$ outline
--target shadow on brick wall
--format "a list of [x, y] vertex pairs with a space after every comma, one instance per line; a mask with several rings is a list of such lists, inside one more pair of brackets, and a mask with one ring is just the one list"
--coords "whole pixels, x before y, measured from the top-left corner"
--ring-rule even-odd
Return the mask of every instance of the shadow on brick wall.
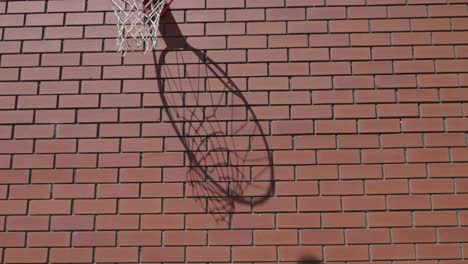
[[213, 215], [217, 222], [225, 222], [230, 226], [232, 213], [256, 211], [274, 192], [274, 172], [273, 159], [266, 136], [268, 132], [268, 124], [260, 122], [235, 80], [228, 77], [226, 66], [216, 63], [204, 51], [194, 48], [186, 41], [171, 12], [162, 19], [161, 30], [161, 38], [166, 42], [166, 48], [160, 53], [154, 53], [159, 92], [165, 109], [165, 122], [171, 122], [179, 140], [181, 150], [185, 150], [187, 173], [187, 188], [191, 190], [191, 196], [199, 202], [205, 211]]
[[296, 263], [299, 264], [323, 264], [323, 262], [319, 260], [319, 259], [314, 256], [310, 255], [304, 255], [306, 256], [302, 256], [301, 259]]

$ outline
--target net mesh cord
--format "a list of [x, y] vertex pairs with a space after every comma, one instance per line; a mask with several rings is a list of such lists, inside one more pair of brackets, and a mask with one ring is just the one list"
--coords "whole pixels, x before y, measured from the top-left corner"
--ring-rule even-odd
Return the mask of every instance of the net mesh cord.
[[113, 8], [117, 19], [118, 35], [116, 41], [118, 51], [124, 56], [129, 51], [142, 51], [146, 53], [155, 49], [157, 45], [157, 36], [160, 17], [167, 0], [112, 0], [113, 4]]

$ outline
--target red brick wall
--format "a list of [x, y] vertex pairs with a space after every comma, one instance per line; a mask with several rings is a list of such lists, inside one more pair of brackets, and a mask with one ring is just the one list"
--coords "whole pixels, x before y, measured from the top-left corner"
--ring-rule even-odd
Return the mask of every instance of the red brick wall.
[[171, 15], [162, 22], [163, 33], [156, 54], [129, 54], [124, 58], [115, 53], [116, 21], [109, 0], [0, 1], [0, 259], [3, 263], [56, 262], [69, 263], [214, 262], [364, 262], [416, 261], [420, 263], [465, 263], [468, 252], [468, 151], [467, 146], [468, 114], [468, 25], [466, 0], [175, 0]]

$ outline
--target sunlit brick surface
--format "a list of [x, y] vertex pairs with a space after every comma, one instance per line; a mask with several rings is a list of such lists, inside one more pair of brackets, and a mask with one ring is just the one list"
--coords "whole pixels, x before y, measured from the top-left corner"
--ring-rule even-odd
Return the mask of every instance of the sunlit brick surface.
[[369, 263], [461, 264], [467, 262], [468, 250], [468, 87], [468, 6], [464, 0], [174, 0], [171, 13], [162, 19], [158, 50], [153, 54], [129, 53], [123, 58], [114, 50], [117, 31], [111, 0], [61, 0], [13, 1], [0, 1], [0, 263], [15, 263]]

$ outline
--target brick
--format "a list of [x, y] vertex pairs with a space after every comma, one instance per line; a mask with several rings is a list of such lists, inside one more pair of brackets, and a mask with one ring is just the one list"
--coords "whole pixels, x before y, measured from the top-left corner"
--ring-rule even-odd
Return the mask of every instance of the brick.
[[369, 258], [369, 251], [367, 246], [353, 246], [350, 245], [346, 246], [326, 246], [325, 249], [325, 257], [330, 260], [332, 261], [347, 260], [368, 260]]
[[242, 247], [237, 247], [233, 248], [232, 256], [235, 261], [245, 262], [246, 261], [275, 261], [276, 259], [276, 252], [275, 247], [269, 246], [262, 246], [250, 247], [240, 246]]
[[309, 73], [309, 64], [305, 63], [286, 63], [288, 64], [280, 63], [271, 63], [269, 69], [269, 73], [273, 76], [289, 76], [308, 75]]
[[400, 33], [394, 33], [392, 37], [392, 44], [395, 45], [412, 45], [429, 44], [431, 41], [430, 35], [426, 32], [419, 32], [411, 33], [404, 32]]
[[190, 45], [198, 49], [225, 49], [227, 44], [226, 38], [222, 37], [212, 36], [214, 37], [188, 37], [187, 42]]
[[22, 247], [24, 246], [26, 241], [26, 237], [24, 232], [4, 232], [0, 234], [0, 245], [3, 247]]
[[467, 207], [466, 202], [466, 196], [468, 195], [463, 194], [459, 194], [456, 196], [444, 194], [439, 194], [441, 195], [436, 195], [432, 197], [433, 203], [433, 208], [438, 209], [448, 209], [461, 208], [465, 208]]
[[389, 16], [389, 17], [393, 18], [394, 17], [425, 17], [427, 14], [426, 10], [427, 9], [422, 6], [393, 6], [388, 8]]
[[329, 28], [330, 32], [335, 32], [339, 33], [348, 32], [366, 32], [369, 30], [369, 26], [367, 22], [368, 21], [360, 20], [332, 20], [334, 21], [330, 21]]
[[209, 248], [205, 247], [188, 247], [187, 250], [187, 259], [190, 261], [229, 261], [230, 257], [230, 248], [228, 247], [213, 247]]
[[350, 42], [350, 40], [349, 35], [345, 34], [314, 34], [310, 36], [309, 42], [310, 42], [312, 47], [321, 47], [344, 46], [348, 46]]
[[387, 117], [417, 117], [419, 116], [419, 112], [418, 105], [414, 104], [385, 104], [383, 105], [378, 105], [377, 108], [377, 114], [378, 116]]
[[460, 258], [461, 256], [461, 250], [459, 246], [458, 245], [450, 244], [440, 244], [438, 245], [417, 245], [416, 247], [416, 251], [418, 255], [418, 258], [425, 259], [432, 259], [436, 258], [441, 259], [449, 259]]
[[467, 240], [463, 238], [466, 237], [466, 228], [448, 227], [440, 227], [442, 228], [438, 228], [437, 233], [440, 241], [443, 242], [461, 242], [465, 240]]
[[82, 52], [101, 51], [102, 49], [102, 40], [100, 39], [71, 39], [69, 40], [67, 39], [63, 41], [63, 51], [68, 52]]
[[415, 58], [423, 58], [427, 59], [428, 58], [451, 58], [455, 57], [453, 49], [450, 47], [442, 46], [440, 47], [416, 47], [414, 48], [415, 54]]
[[11, 263], [43, 263], [47, 262], [47, 249], [39, 248], [9, 248], [5, 250], [5, 254], [4, 258], [6, 262]]
[[[377, 60], [401, 59], [409, 59], [413, 57], [412, 53], [412, 49], [408, 47], [374, 47], [372, 51], [372, 57]], [[388, 76], [389, 77], [399, 77], [397, 76]], [[387, 76], [383, 76], [383, 77], [387, 77]]]
[[1, 72], [0, 79], [2, 81], [17, 81], [18, 79], [19, 73], [19, 69], [15, 68], [4, 68], [6, 69], [1, 69], [0, 74]]
[[265, 18], [265, 15], [262, 9], [244, 9], [240, 10], [234, 9], [229, 9], [227, 10], [226, 11], [226, 20], [229, 21], [257, 21], [261, 20], [262, 22]]
[[119, 81], [98, 80], [96, 81], [83, 81], [82, 84], [82, 92], [85, 93], [120, 93], [120, 88]]
[[258, 63], [254, 64], [243, 65], [241, 64], [230, 65], [228, 69], [228, 74], [231, 76], [265, 76], [267, 73], [267, 65], [262, 63]]
[[79, 12], [80, 11], [84, 11], [85, 7], [85, 2], [82, 0], [70, 0], [66, 1], [56, 1], [48, 2], [47, 5], [47, 11], [50, 12], [58, 12], [75, 11]]
[[432, 131], [442, 131], [443, 129], [443, 124], [441, 119], [437, 118], [426, 118], [422, 119], [403, 119], [402, 121], [402, 125], [403, 131], [409, 132]]
[[140, 155], [137, 153], [129, 153], [125, 154], [100, 154], [99, 156], [98, 163], [99, 167], [105, 167], [103, 168], [110, 167], [138, 167], [140, 164]]
[[410, 149], [412, 150], [408, 150], [407, 157], [408, 161], [411, 162], [423, 162], [427, 161], [427, 162], [448, 161], [449, 159], [449, 154], [447, 149]]
[[431, 16], [432, 17], [436, 17], [455, 16], [462, 16], [466, 13], [461, 9], [459, 9], [463, 6], [455, 4], [453, 5], [446, 5], [448, 6], [442, 5], [437, 5], [429, 6], [429, 12]]
[[[41, 85], [40, 94], [77, 94], [78, 92], [79, 86], [78, 88], [79, 84], [77, 81], [50, 81], [45, 82], [42, 82]], [[43, 63], [45, 60], [44, 55], [42, 61]]]
[[232, 218], [232, 224], [233, 228], [237, 229], [239, 228], [243, 229], [248, 228], [262, 229], [267, 228], [272, 228], [274, 225], [274, 218], [272, 214], [257, 214], [253, 215], [245, 214], [239, 214]]
[[51, 200], [47, 201], [31, 201], [29, 205], [29, 214], [32, 215], [41, 215], [50, 214], [48, 215], [57, 214], [69, 214], [71, 211], [71, 202], [69, 201], [55, 200]]
[[62, 138], [85, 138], [96, 137], [97, 133], [97, 125], [92, 124], [88, 125], [84, 124], [74, 125], [76, 124], [72, 124], [68, 125], [58, 125], [57, 128], [57, 137]]
[[[60, 52], [61, 48], [61, 42], [57, 40], [40, 40], [36, 41], [30, 40], [32, 41], [24, 41], [23, 46], [23, 52], [32, 52], [30, 53], [39, 52]], [[48, 69], [46, 67], [43, 71], [43, 72]]]
[[33, 232], [28, 234], [28, 236], [27, 243], [29, 247], [69, 247], [70, 245], [70, 233], [66, 232]]
[[77, 214], [98, 214], [115, 213], [116, 211], [116, 200], [114, 199], [110, 199], [90, 200], [86, 200], [82, 199], [84, 200], [75, 200], [74, 203], [74, 212]]
[[[121, 175], [121, 180], [124, 182], [160, 182], [162, 177], [162, 170], [159, 168], [122, 168], [120, 169]], [[185, 173], [183, 179], [185, 180]]]
[[318, 152], [318, 163], [321, 164], [342, 164], [340, 163], [346, 164], [359, 163], [360, 159], [359, 155], [356, 151], [352, 150], [342, 150], [338, 151], [332, 150], [321, 150], [319, 151]]
[[92, 249], [84, 248], [53, 248], [50, 253], [50, 257], [51, 261], [56, 262], [70, 262], [68, 263], [84, 262], [91, 261], [92, 259]]
[[[384, 33], [371, 33], [373, 34], [365, 33], [355, 33], [351, 35], [351, 45], [356, 46], [386, 46], [390, 45], [391, 40], [390, 38], [390, 34]], [[393, 33], [393, 35], [399, 34], [397, 33]]]
[[387, 17], [386, 11], [386, 7], [381, 7], [375, 6], [377, 7], [351, 7], [347, 10], [349, 10], [349, 18], [355, 19], [360, 18], [383, 18]]
[[343, 231], [339, 230], [314, 230], [308, 229], [310, 230], [302, 230], [300, 231], [301, 243], [304, 244], [319, 245], [323, 244], [323, 243], [328, 245], [331, 244], [340, 244], [344, 243], [344, 235]]
[[400, 260], [409, 259], [414, 259], [415, 257], [415, 252], [414, 245], [408, 245], [402, 244], [400, 245], [372, 245], [371, 248], [371, 254], [373, 259], [380, 260], [389, 260], [402, 259]]
[[41, 62], [41, 65], [46, 66], [60, 66], [64, 65], [68, 66], [79, 65], [79, 55], [77, 54], [43, 54]]
[[206, 245], [207, 241], [206, 237], [207, 237], [205, 232], [203, 231], [166, 231], [163, 236], [163, 240], [165, 245], [175, 246], [180, 245], [178, 246], [187, 245], [191, 246], [194, 245]]
[[284, 5], [283, 1], [273, 0], [274, 1], [262, 0], [257, 0], [259, 1], [251, 0], [247, 0], [247, 4], [246, 7], [281, 7]]
[[58, 25], [62, 25], [64, 15], [62, 14], [28, 14], [26, 17], [26, 26], [41, 26]]
[[27, 205], [26, 201], [19, 200], [15, 201], [9, 200], [2, 200], [1, 202], [0, 200], [0, 205], [2, 205], [2, 210], [1, 208], [0, 212], [3, 215], [26, 214]]
[[76, 152], [76, 141], [72, 139], [56, 139], [54, 140], [40, 140], [36, 141], [36, 146], [35, 144], [36, 152], [37, 153], [67, 153]]
[[143, 247], [141, 251], [141, 257], [142, 261], [147, 262], [151, 261], [162, 262], [183, 262], [185, 258], [185, 253], [184, 247]]
[[390, 32], [405, 31], [409, 31], [410, 29], [410, 20], [408, 19], [372, 19], [370, 22], [371, 31], [378, 32]]
[[364, 214], [360, 213], [325, 213], [322, 218], [323, 222], [323, 226], [329, 228], [360, 227], [364, 227], [365, 225], [365, 218]]
[[409, 90], [399, 90], [398, 93], [399, 98], [400, 102], [431, 102], [438, 101], [438, 96], [436, 90], [432, 89], [424, 89], [423, 91], [418, 89], [411, 89]]
[[[83, 33], [83, 28], [81, 27], [75, 27], [69, 26], [71, 27], [46, 27], [44, 31], [44, 38], [47, 39], [72, 39], [81, 38]], [[63, 2], [61, 1], [53, 1], [56, 2]], [[82, 0], [78, 0], [76, 1], [80, 1]]]
[[18, 41], [2, 41], [2, 43], [0, 45], [0, 51], [3, 53], [17, 53], [19, 52], [21, 47], [20, 44], [22, 42]]
[[411, 214], [408, 212], [371, 212], [368, 216], [368, 222], [370, 227], [408, 227], [412, 225]]
[[280, 183], [276, 184], [275, 190], [277, 195], [297, 195], [295, 194], [304, 195], [318, 194], [317, 184], [313, 182], [283, 182], [285, 183]]
[[161, 200], [159, 199], [121, 199], [123, 200], [119, 200], [119, 212], [122, 213], [161, 213]]
[[93, 231], [78, 231], [73, 234], [72, 242], [74, 247], [79, 247], [102, 246], [115, 246], [116, 236], [115, 232], [109, 231], [101, 231], [97, 232]]
[[96, 218], [96, 228], [99, 230], [134, 230], [138, 229], [139, 224], [138, 217], [137, 215], [98, 215]]
[[466, 91], [465, 89], [453, 88], [446, 88], [442, 91], [441, 92], [441, 97], [442, 101], [459, 101], [460, 99], [464, 99], [467, 95], [466, 96]]
[[327, 61], [329, 58], [328, 50], [324, 48], [292, 48], [294, 49], [290, 49], [289, 54], [291, 60], [294, 61]]
[[407, 228], [396, 228], [391, 230], [393, 240], [397, 243], [414, 243], [431, 242], [435, 242], [435, 229], [433, 228], [421, 228], [417, 229]]
[[15, 67], [34, 66], [38, 66], [39, 64], [39, 56], [36, 54], [22, 54], [20, 55], [16, 54], [14, 55], [4, 55], [2, 56], [1, 65], [3, 67]]
[[394, 196], [389, 196], [388, 199], [388, 206], [390, 210], [413, 210], [426, 209], [430, 209], [431, 207], [429, 196], [425, 195], [414, 195], [410, 196], [402, 195], [398, 195]]
[[385, 210], [386, 206], [384, 197], [380, 196], [376, 196], [358, 197], [350, 196], [352, 197], [343, 197], [343, 209], [346, 211], [370, 210]]
[[330, 75], [334, 74], [339, 75], [350, 74], [351, 72], [350, 63], [348, 62], [312, 62], [310, 65], [310, 71], [312, 75]]
[[385, 164], [384, 167], [384, 176], [387, 178], [422, 178], [426, 177], [426, 172], [425, 167], [421, 164]]
[[5, 40], [26, 40], [37, 39], [41, 39], [42, 35], [42, 32], [40, 27], [32, 27], [26, 28], [28, 27], [25, 27], [21, 28], [5, 28], [5, 32], [3, 38]]
[[53, 197], [56, 198], [94, 198], [95, 189], [94, 185], [90, 184], [56, 184], [54, 187], [53, 193]]
[[94, 13], [67, 13], [65, 19], [65, 24], [68, 25], [88, 25], [99, 24], [103, 22], [103, 13], [96, 13], [92, 12]]
[[243, 23], [211, 23], [207, 25], [207, 35], [241, 35], [245, 34], [245, 27]]
[[94, 226], [94, 221], [93, 216], [80, 216], [75, 215], [71, 216], [53, 216], [51, 220], [51, 230], [68, 230], [66, 231], [75, 230], [92, 230]]
[[453, 185], [452, 181], [443, 179], [434, 179], [428, 180], [421, 179], [417, 180], [412, 180], [410, 181], [412, 193], [449, 193], [453, 192]]
[[134, 262], [138, 260], [138, 248], [134, 247], [123, 247], [121, 248], [97, 248], [95, 252], [95, 258], [97, 262]]
[[295, 35], [289, 36], [275, 35], [271, 35], [273, 36], [269, 36], [268, 43], [270, 48], [296, 48], [307, 47], [308, 45], [308, 36], [306, 35]]
[[19, 14], [17, 15], [2, 15], [0, 16], [2, 19], [2, 26], [5, 27], [24, 26], [24, 15]]
[[466, 123], [466, 119], [462, 118], [450, 118], [448, 119], [447, 120], [447, 130], [450, 131], [463, 131], [467, 124]]
[[311, 259], [313, 260], [320, 259], [322, 259], [322, 257], [321, 248], [316, 246], [280, 246], [278, 252], [278, 259], [281, 261], [309, 261], [310, 259], [304, 257], [304, 255], [311, 254], [315, 255], [313, 256], [315, 257]]
[[390, 241], [390, 233], [388, 229], [382, 228], [374, 228], [370, 229], [350, 229], [346, 231], [346, 236], [348, 243], [353, 244], [360, 244], [389, 243]]
[[295, 211], [295, 199], [291, 197], [274, 197], [276, 198], [271, 198], [269, 199], [265, 202], [261, 204], [257, 204], [253, 206], [253, 211], [258, 212], [280, 212]]
[[326, 23], [323, 22], [325, 21], [288, 21], [287, 27], [287, 31], [290, 33], [323, 33], [327, 31], [326, 27]]
[[208, 244], [211, 245], [250, 245], [252, 242], [252, 232], [247, 230], [235, 230], [229, 231], [219, 230], [214, 230], [209, 232], [208, 233]]
[[9, 216], [6, 222], [6, 226], [7, 230], [12, 231], [41, 231], [48, 230], [49, 226], [49, 217], [47, 216]]
[[141, 221], [142, 230], [143, 229], [182, 229], [184, 226], [184, 220], [182, 216], [180, 215], [143, 215]]
[[415, 226], [445, 226], [456, 225], [457, 223], [457, 217], [455, 212], [445, 211], [433, 211], [431, 212], [415, 212], [414, 215], [414, 220]]
[[132, 137], [139, 136], [140, 134], [140, 126], [137, 124], [103, 124], [101, 125], [100, 136], [103, 137]]
[[392, 73], [393, 69], [392, 70], [392, 65], [390, 62], [386, 61], [377, 61], [373, 62], [353, 62], [352, 65], [352, 72], [356, 74], [381, 74]]
[[316, 20], [331, 19], [335, 19], [346, 18], [346, 9], [343, 7], [315, 7], [311, 8], [307, 8], [307, 17], [309, 20], [312, 19]]
[[71, 123], [74, 121], [75, 117], [75, 112], [72, 110], [38, 110], [40, 111], [36, 111], [36, 113], [35, 117], [36, 123]]

